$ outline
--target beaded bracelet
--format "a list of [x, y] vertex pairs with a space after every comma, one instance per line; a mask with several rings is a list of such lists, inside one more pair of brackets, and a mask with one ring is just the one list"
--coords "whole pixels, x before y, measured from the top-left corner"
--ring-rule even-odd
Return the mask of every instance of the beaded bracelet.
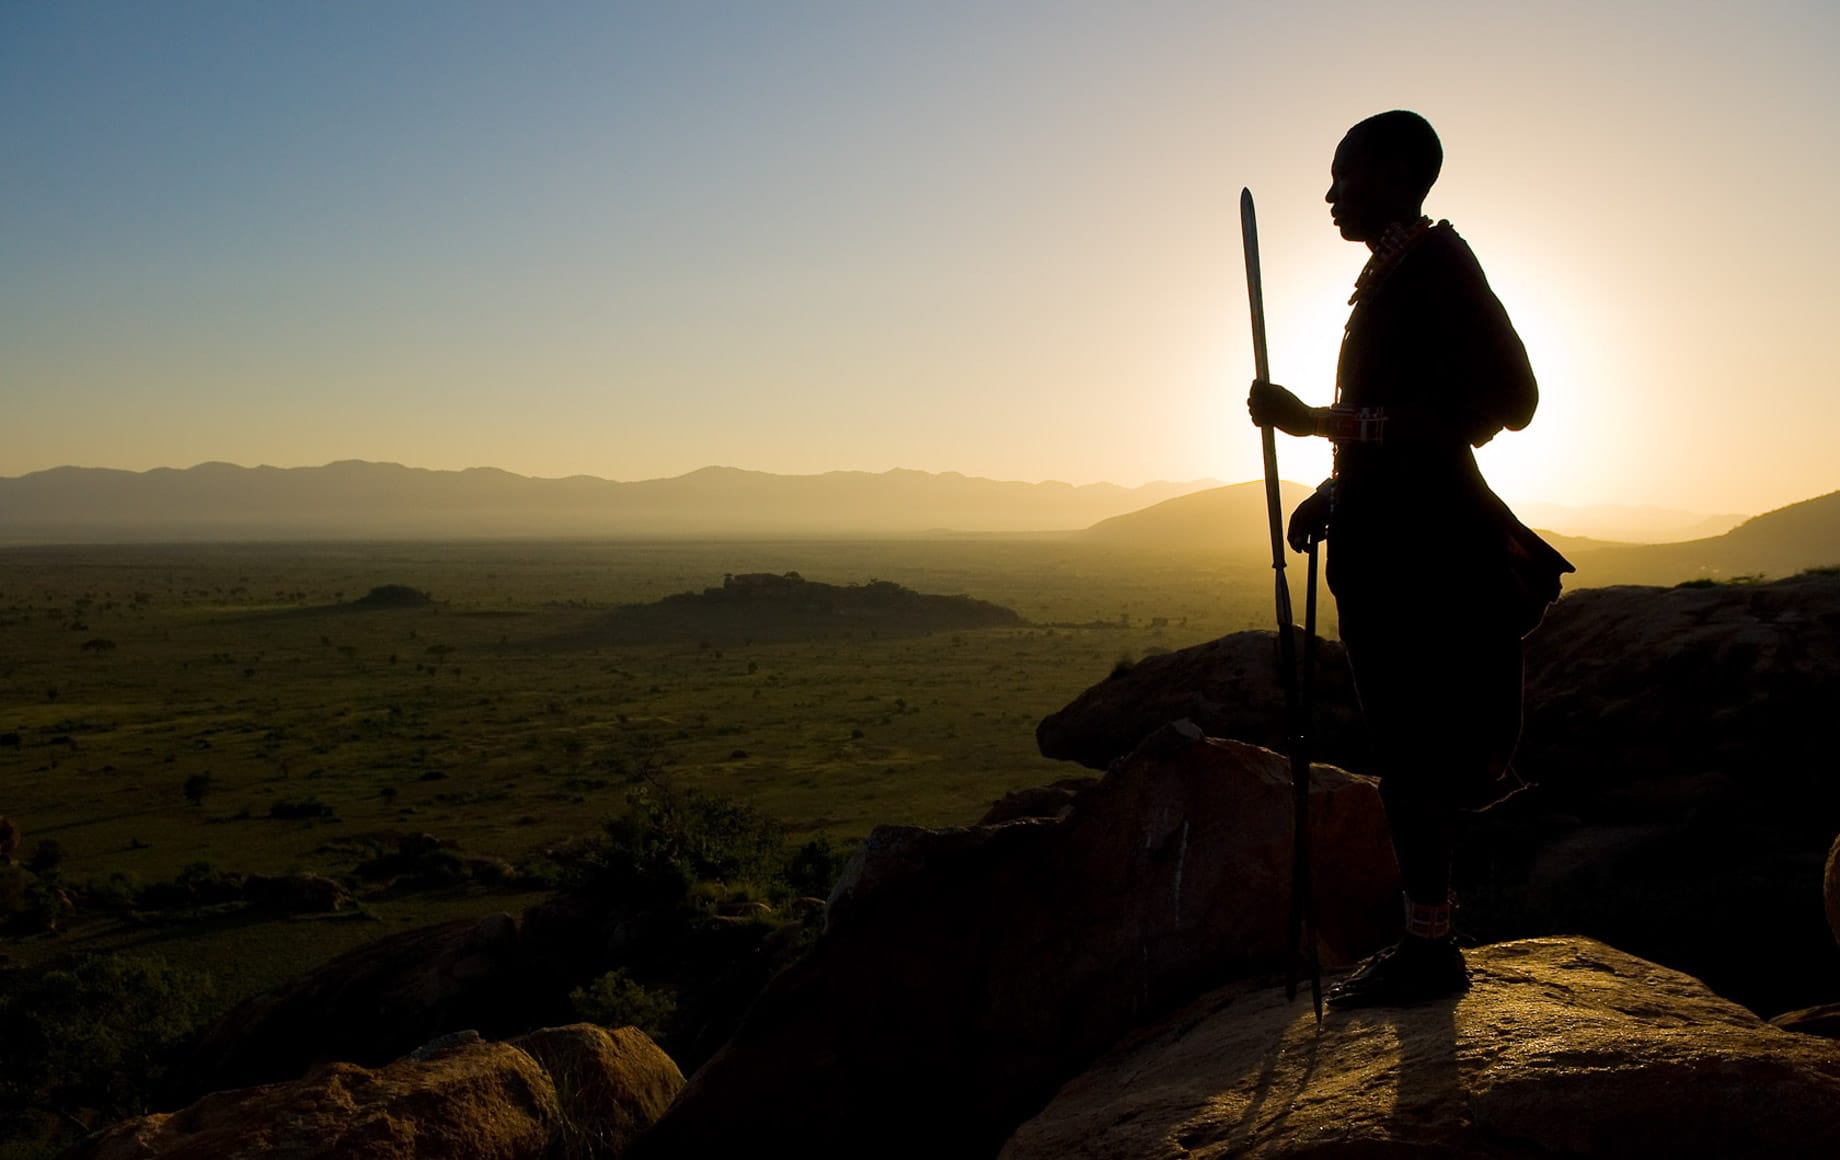
[[1358, 409], [1338, 406], [1318, 409], [1316, 416], [1315, 433], [1337, 442], [1383, 443], [1387, 418], [1384, 408], [1366, 407]]

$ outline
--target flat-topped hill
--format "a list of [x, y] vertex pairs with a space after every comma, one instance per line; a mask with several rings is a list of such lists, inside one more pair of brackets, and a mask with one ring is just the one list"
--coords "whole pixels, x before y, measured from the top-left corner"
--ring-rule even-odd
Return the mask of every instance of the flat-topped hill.
[[593, 643], [731, 642], [806, 639], [851, 635], [903, 636], [955, 630], [1016, 625], [1023, 622], [1014, 610], [967, 596], [919, 593], [891, 581], [873, 580], [861, 585], [838, 585], [806, 580], [795, 571], [782, 574], [756, 573], [725, 576], [722, 586], [672, 595], [653, 603], [619, 606], [584, 634]]

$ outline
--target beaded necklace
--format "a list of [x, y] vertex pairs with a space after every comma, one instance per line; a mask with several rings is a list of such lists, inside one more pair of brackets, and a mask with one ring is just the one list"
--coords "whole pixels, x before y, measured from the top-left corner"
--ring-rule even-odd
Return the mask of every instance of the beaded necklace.
[[[1429, 217], [1422, 216], [1410, 225], [1397, 222], [1388, 225], [1374, 246], [1372, 254], [1358, 277], [1348, 304], [1354, 306], [1373, 293], [1409, 251], [1430, 232], [1434, 225]], [[1450, 223], [1446, 220], [1437, 222], [1438, 228], [1448, 228]]]

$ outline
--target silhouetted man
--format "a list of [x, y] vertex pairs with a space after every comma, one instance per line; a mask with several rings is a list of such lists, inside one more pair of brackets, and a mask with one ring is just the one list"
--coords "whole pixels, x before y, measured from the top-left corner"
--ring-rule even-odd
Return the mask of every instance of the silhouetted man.
[[1539, 397], [1525, 349], [1467, 245], [1445, 221], [1433, 225], [1420, 208], [1442, 165], [1442, 146], [1428, 122], [1414, 113], [1393, 110], [1359, 122], [1335, 150], [1326, 200], [1342, 236], [1373, 251], [1356, 284], [1338, 365], [1335, 405], [1311, 408], [1281, 386], [1255, 381], [1247, 403], [1254, 422], [1335, 442], [1335, 474], [1292, 515], [1288, 539], [1300, 551], [1308, 535], [1328, 536], [1327, 578], [1381, 773], [1381, 793], [1405, 890], [1405, 934], [1327, 992], [1332, 1006], [1411, 1003], [1467, 989], [1469, 972], [1451, 934], [1450, 868], [1459, 811], [1485, 809], [1522, 786], [1508, 766], [1521, 728], [1522, 672], [1520, 640], [1536, 623], [1572, 566], [1518, 522], [1483, 481], [1472, 452], [1504, 429], [1519, 430], [1531, 420]]

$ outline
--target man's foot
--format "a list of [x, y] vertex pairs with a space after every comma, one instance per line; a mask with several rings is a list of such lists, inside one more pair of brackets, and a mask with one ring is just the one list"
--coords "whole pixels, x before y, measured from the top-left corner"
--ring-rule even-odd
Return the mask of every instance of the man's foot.
[[1383, 949], [1324, 992], [1326, 1004], [1338, 1008], [1409, 1005], [1465, 992], [1469, 986], [1469, 974], [1461, 952], [1450, 939], [1429, 939], [1407, 936], [1394, 945]]

